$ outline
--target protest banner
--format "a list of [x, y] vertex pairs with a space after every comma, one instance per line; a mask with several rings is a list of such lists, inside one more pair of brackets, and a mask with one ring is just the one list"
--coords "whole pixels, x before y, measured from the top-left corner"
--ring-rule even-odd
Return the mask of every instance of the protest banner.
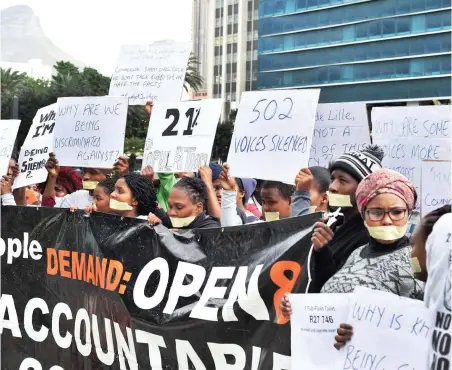
[[422, 178], [421, 187], [421, 213], [423, 217], [430, 212], [447, 204], [452, 204], [452, 179], [451, 175], [452, 169], [452, 162], [448, 161], [423, 161], [421, 171]]
[[67, 97], [58, 99], [58, 110], [54, 131], [54, 151], [61, 166], [103, 168], [112, 168], [118, 156], [123, 154], [128, 105], [126, 98], [104, 96], [106, 97]]
[[144, 105], [147, 101], [151, 100], [155, 103], [164, 103], [180, 101], [185, 78], [186, 69], [191, 48], [191, 43], [187, 42], [162, 42], [149, 45], [132, 45], [122, 46], [116, 63], [116, 67], [111, 80], [109, 95], [128, 97], [130, 105]]
[[390, 293], [373, 290], [362, 287], [356, 287], [351, 297], [350, 310], [347, 321], [353, 328], [353, 337], [341, 351], [344, 365], [338, 369], [349, 370], [387, 369], [414, 370], [425, 370], [427, 362], [427, 348], [430, 331], [429, 313], [422, 301], [400, 297]]
[[302, 370], [329, 370], [341, 368], [342, 362], [342, 354], [334, 348], [335, 338], [337, 330], [341, 324], [346, 322], [349, 311], [349, 304], [350, 294], [291, 294], [289, 297], [292, 309], [291, 324], [291, 337], [292, 369], [296, 369], [303, 363]]
[[366, 103], [334, 103], [332, 104], [318, 104], [309, 162], [309, 166], [318, 166], [327, 167], [332, 160], [347, 152], [362, 150], [365, 146], [370, 144], [369, 125], [367, 115]]
[[54, 131], [57, 108], [57, 103], [41, 108], [37, 111], [27, 136], [21, 149], [18, 162], [19, 164], [19, 174], [16, 178], [13, 187], [14, 189], [24, 187], [29, 185], [41, 183], [46, 181], [48, 174], [45, 165], [48, 159], [49, 155], [54, 149]]
[[299, 90], [283, 90], [246, 92], [242, 93], [227, 161], [231, 168], [231, 174], [237, 177], [254, 178], [279, 181], [293, 184], [297, 173], [302, 167], [308, 167], [309, 158], [315, 120], [316, 109], [320, 91], [319, 89], [301, 89]]
[[[382, 163], [385, 167], [393, 169], [405, 175], [416, 187], [420, 194], [422, 160], [451, 160], [451, 106], [419, 106], [417, 107], [396, 107], [374, 108], [372, 112], [372, 133], [373, 143], [381, 146], [386, 154]], [[421, 205], [418, 201], [417, 209]]]
[[200, 167], [209, 164], [213, 144], [223, 101], [219, 99], [207, 99], [199, 101], [176, 102], [165, 104], [157, 104], [153, 109], [149, 125], [143, 159], [143, 166], [151, 165], [156, 172], [197, 172]]
[[9, 164], [10, 159], [13, 151], [15, 142], [21, 121], [19, 120], [0, 120], [0, 177], [6, 174], [8, 170]]
[[161, 226], [150, 228], [146, 221], [98, 213], [86, 218], [81, 210], [73, 213], [63, 209], [19, 207], [2, 207], [0, 243], [5, 247], [1, 261], [2, 287], [0, 303], [0, 329], [2, 333], [2, 349], [9, 355], [2, 358], [2, 367], [18, 370], [23, 362], [36, 363], [46, 370], [56, 365], [63, 369], [101, 368], [118, 369], [206, 369], [290, 370], [290, 325], [278, 324], [280, 298], [287, 292], [298, 290], [297, 280], [311, 244], [310, 233], [320, 214], [315, 214], [264, 224], [227, 228], [196, 230], [174, 233]]

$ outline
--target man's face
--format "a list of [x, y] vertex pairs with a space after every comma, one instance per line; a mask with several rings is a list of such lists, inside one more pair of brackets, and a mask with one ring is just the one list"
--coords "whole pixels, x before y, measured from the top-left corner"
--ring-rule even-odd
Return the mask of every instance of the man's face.
[[89, 168], [85, 168], [83, 171], [83, 181], [92, 181], [99, 182], [103, 181], [107, 179], [107, 171], [104, 169]]

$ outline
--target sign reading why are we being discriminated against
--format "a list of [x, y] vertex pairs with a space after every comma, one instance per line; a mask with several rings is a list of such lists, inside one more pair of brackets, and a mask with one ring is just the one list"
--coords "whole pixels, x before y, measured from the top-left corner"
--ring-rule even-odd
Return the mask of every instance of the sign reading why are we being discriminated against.
[[162, 42], [149, 45], [132, 45], [122, 46], [111, 81], [109, 93], [110, 96], [123, 96], [129, 98], [129, 105], [142, 105], [151, 100], [155, 103], [166, 103], [180, 100], [182, 92], [189, 55], [191, 48], [191, 44], [186, 42]]
[[255, 178], [280, 181], [293, 185], [296, 175], [300, 169], [308, 166], [316, 113], [316, 109], [320, 92], [320, 89], [302, 89], [300, 90], [290, 90], [247, 92], [242, 93], [241, 99], [227, 161], [231, 168], [231, 174], [236, 177]]
[[421, 198], [421, 212], [422, 216], [426, 215], [430, 212], [445, 205], [452, 204], [452, 162], [448, 161], [423, 161], [422, 163]]
[[0, 120], [0, 178], [7, 173], [11, 156], [14, 149], [15, 142], [21, 121], [19, 120]]
[[67, 97], [58, 99], [58, 112], [56, 118], [54, 138], [54, 151], [61, 166], [112, 168], [117, 158], [123, 154], [128, 102], [126, 98], [108, 97]]
[[327, 167], [333, 159], [347, 152], [362, 150], [366, 145], [370, 144], [369, 125], [367, 115], [366, 103], [334, 103], [332, 104], [318, 104], [317, 108], [315, 125], [309, 162], [309, 166], [318, 166]]
[[185, 370], [290, 370], [290, 324], [277, 324], [282, 318], [278, 303], [285, 292], [297, 291], [297, 279], [311, 244], [310, 235], [313, 224], [320, 219], [317, 213], [296, 218], [235, 228], [192, 230], [177, 235], [160, 225], [151, 229], [146, 221], [98, 213], [85, 218], [83, 211], [71, 212], [59, 208], [1, 207], [1, 242], [2, 248], [0, 315], [1, 344], [3, 352], [2, 365], [4, 369], [83, 369], [141, 370], [146, 369]]
[[380, 145], [385, 153], [383, 165], [399, 172], [406, 176], [416, 187], [420, 194], [422, 160], [451, 160], [451, 133], [452, 129], [451, 120], [451, 105], [447, 106], [392, 107], [386, 108], [372, 108], [372, 131], [373, 143]]
[[148, 130], [143, 159], [143, 166], [151, 165], [156, 172], [197, 172], [200, 167], [208, 165], [217, 127], [221, 112], [222, 100], [218, 99], [205, 99], [207, 100], [181, 102], [164, 104], [159, 103], [154, 106]]
[[395, 294], [373, 290], [362, 287], [356, 287], [351, 297], [350, 310], [347, 321], [353, 328], [352, 340], [341, 350], [343, 358], [342, 365], [339, 370], [395, 369], [400, 370], [425, 370], [427, 365], [427, 355], [428, 341], [431, 328], [428, 309], [426, 309], [422, 301], [400, 297]]
[[45, 165], [49, 157], [49, 153], [53, 152], [54, 142], [54, 132], [57, 107], [56, 103], [39, 109], [36, 114], [24, 143], [21, 148], [18, 162], [19, 164], [19, 174], [16, 178], [14, 183], [13, 188], [19, 188], [34, 184], [38, 184], [46, 181], [48, 174]]

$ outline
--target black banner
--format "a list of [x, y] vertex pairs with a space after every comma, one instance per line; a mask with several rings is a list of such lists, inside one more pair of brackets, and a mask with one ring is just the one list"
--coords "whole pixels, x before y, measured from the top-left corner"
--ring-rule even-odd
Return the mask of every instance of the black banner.
[[142, 220], [128, 219], [106, 214], [85, 215], [81, 212], [72, 213], [67, 210], [29, 207], [2, 207], [0, 252], [2, 256], [0, 317], [2, 354], [1, 369], [41, 369], [45, 370], [94, 369], [220, 369], [281, 370], [290, 368], [290, 328], [279, 312], [279, 302], [284, 292], [297, 290], [296, 281], [311, 244], [310, 232], [320, 213], [276, 222], [221, 229], [196, 230], [174, 233], [159, 225], [154, 229]]

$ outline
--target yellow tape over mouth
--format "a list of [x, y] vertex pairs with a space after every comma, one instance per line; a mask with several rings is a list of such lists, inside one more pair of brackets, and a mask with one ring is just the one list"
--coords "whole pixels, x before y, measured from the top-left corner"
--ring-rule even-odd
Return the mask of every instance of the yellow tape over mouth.
[[94, 181], [83, 181], [83, 189], [86, 190], [94, 190], [98, 184], [98, 182]]
[[110, 203], [109, 204], [110, 208], [114, 210], [125, 211], [129, 211], [133, 210], [133, 207], [129, 205], [129, 204], [125, 202], [121, 202], [114, 199], [110, 199]]
[[280, 219], [280, 216], [279, 212], [265, 212], [265, 220], [268, 221], [276, 221]]

